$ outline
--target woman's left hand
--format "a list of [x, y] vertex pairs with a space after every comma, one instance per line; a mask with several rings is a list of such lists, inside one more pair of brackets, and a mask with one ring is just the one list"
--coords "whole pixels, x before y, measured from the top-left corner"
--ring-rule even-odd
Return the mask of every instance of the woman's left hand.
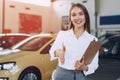
[[87, 71], [88, 70], [88, 66], [84, 64], [84, 57], [80, 60], [82, 61], [76, 61], [75, 66], [75, 70], [78, 71], [85, 71], [83, 70]]

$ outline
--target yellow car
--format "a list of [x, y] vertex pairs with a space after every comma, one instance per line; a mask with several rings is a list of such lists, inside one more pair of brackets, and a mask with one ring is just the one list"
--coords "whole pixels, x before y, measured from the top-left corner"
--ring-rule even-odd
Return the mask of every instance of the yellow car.
[[0, 80], [50, 80], [51, 78], [52, 72], [53, 72], [57, 65], [57, 60], [51, 61], [50, 59], [49, 50], [51, 46], [55, 39], [56, 35], [52, 34], [42, 34], [38, 35], [35, 35], [28, 38], [22, 41], [14, 46], [10, 49], [5, 50], [0, 52]]

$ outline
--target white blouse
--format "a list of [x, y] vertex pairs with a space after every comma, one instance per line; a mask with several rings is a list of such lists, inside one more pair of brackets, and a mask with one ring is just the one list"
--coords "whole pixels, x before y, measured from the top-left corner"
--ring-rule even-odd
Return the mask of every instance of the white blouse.
[[[51, 58], [51, 60], [58, 59], [58, 65], [63, 68], [66, 69], [71, 70], [75, 70], [75, 67], [74, 66], [76, 61], [81, 59], [89, 45], [91, 41], [95, 39], [96, 40], [98, 39], [94, 36], [90, 34], [86, 31], [84, 31], [84, 33], [77, 39], [73, 31], [73, 29], [66, 31], [59, 31], [55, 41], [49, 52], [50, 52]], [[93, 60], [88, 66], [88, 71], [84, 71], [84, 74], [87, 75], [93, 73], [94, 73], [94, 72], [98, 67], [98, 51], [97, 53]], [[63, 44], [64, 45], [66, 49], [65, 54], [65, 60], [64, 64], [61, 64], [61, 63], [58, 57], [54, 57], [54, 51], [58, 49], [62, 49], [63, 48]]]

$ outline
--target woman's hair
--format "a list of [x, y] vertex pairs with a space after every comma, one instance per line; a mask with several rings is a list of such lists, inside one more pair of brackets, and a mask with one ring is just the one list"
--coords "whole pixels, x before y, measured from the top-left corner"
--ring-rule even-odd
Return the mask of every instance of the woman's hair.
[[90, 33], [90, 20], [88, 12], [86, 8], [84, 8], [86, 7], [79, 3], [75, 4], [72, 4], [72, 6], [70, 10], [69, 19], [69, 26], [70, 30], [72, 27], [74, 30], [74, 26], [72, 22], [71, 21], [71, 12], [74, 7], [80, 7], [78, 8], [82, 9], [83, 13], [84, 13], [86, 22], [85, 21], [84, 28], [84, 29]]

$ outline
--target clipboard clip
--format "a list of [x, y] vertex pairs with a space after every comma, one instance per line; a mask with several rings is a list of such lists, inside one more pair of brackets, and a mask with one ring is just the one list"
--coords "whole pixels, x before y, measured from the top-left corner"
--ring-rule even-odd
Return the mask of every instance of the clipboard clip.
[[92, 40], [96, 42], [95, 38]]

